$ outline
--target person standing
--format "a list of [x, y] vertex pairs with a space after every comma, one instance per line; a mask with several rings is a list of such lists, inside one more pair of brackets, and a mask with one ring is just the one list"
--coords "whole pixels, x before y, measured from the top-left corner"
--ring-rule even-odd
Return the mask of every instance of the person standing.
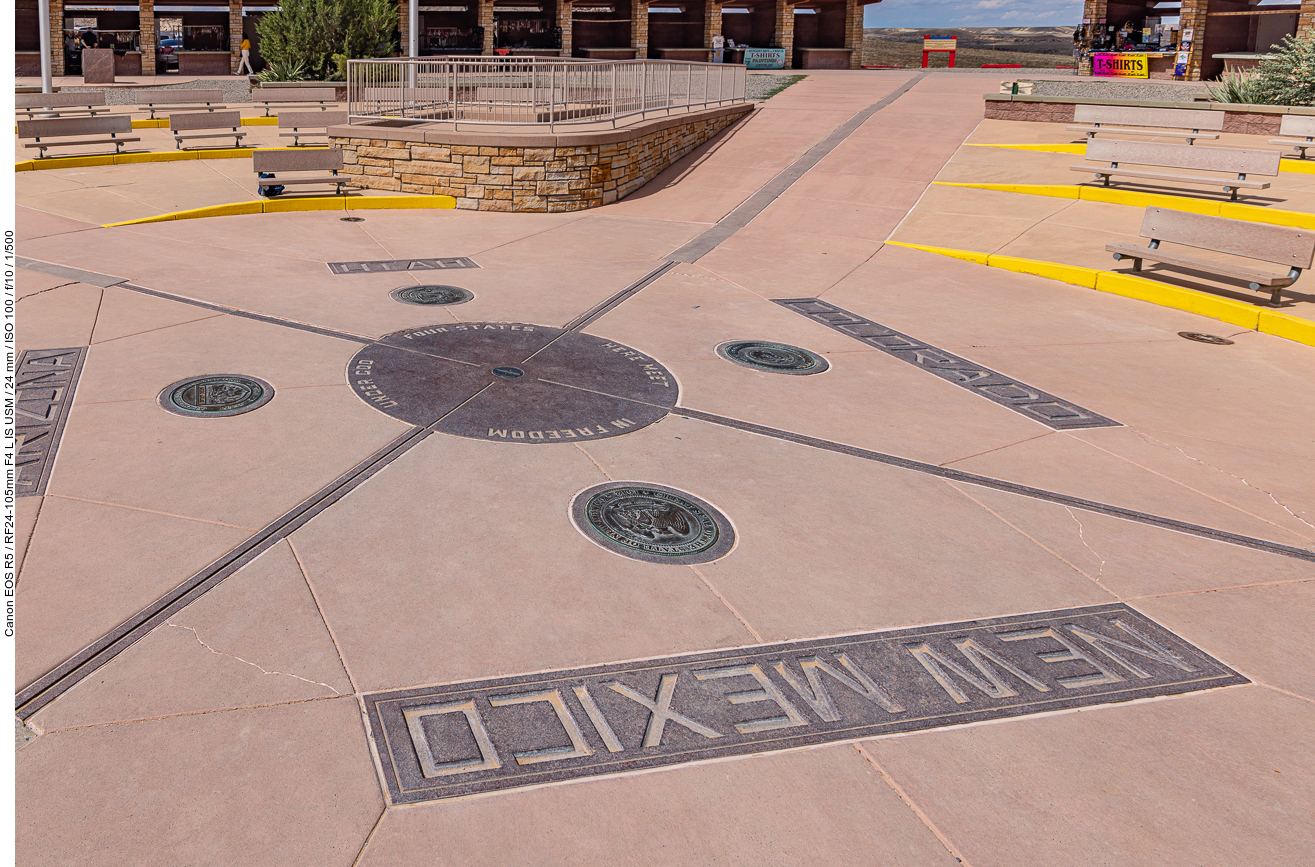
[[248, 74], [254, 74], [250, 61], [250, 40], [244, 35], [240, 44], [241, 58], [238, 71], [234, 74], [241, 75], [244, 65]]

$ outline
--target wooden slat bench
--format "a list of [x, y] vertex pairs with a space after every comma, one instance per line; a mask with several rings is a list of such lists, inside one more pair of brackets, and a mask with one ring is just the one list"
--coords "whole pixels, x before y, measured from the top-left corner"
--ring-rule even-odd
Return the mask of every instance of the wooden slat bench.
[[39, 113], [48, 116], [61, 117], [65, 115], [79, 116], [83, 115], [94, 116], [110, 111], [105, 104], [105, 93], [100, 91], [75, 92], [15, 94], [15, 109], [17, 114], [26, 114], [29, 120]]
[[17, 134], [20, 139], [31, 139], [35, 141], [23, 144], [25, 148], [38, 148], [38, 158], [44, 158], [47, 148], [84, 145], [115, 144], [115, 153], [121, 153], [124, 143], [141, 141], [139, 137], [123, 136], [119, 134], [131, 132], [131, 118], [125, 114], [88, 117], [17, 120]]
[[[1191, 271], [1202, 272], [1244, 282], [1255, 292], [1267, 288], [1271, 293], [1270, 305], [1278, 307], [1282, 288], [1291, 285], [1304, 269], [1309, 269], [1315, 256], [1315, 232], [1311, 231], [1201, 215], [1149, 206], [1139, 236], [1150, 239], [1150, 246], [1145, 248], [1131, 244], [1110, 244], [1105, 247], [1117, 259], [1132, 258], [1134, 271], [1140, 271], [1143, 259]], [[1232, 255], [1253, 260], [1287, 266], [1290, 272], [1281, 275], [1162, 249], [1161, 242]]]
[[1269, 144], [1285, 145], [1300, 153], [1300, 159], [1306, 159], [1306, 149], [1315, 147], [1315, 116], [1291, 115], [1284, 115], [1281, 121], [1280, 134], [1291, 138], [1270, 139]]
[[325, 111], [337, 105], [334, 88], [307, 87], [305, 88], [260, 88], [252, 92], [252, 102], [259, 106], [264, 105], [266, 117], [270, 116], [271, 107], [285, 107], [318, 108]]
[[[344, 167], [343, 152], [340, 148], [309, 148], [297, 150], [258, 150], [253, 153], [253, 170], [259, 174], [258, 195], [278, 195], [266, 192], [268, 188], [292, 185], [308, 185], [331, 184], [336, 186], [335, 193], [342, 194], [344, 185], [350, 181], [350, 176], [337, 174]], [[332, 174], [286, 177], [286, 172], [328, 172]]]
[[280, 131], [279, 138], [293, 137], [295, 147], [300, 147], [300, 138], [317, 137], [327, 137], [327, 126], [345, 125], [350, 122], [348, 111], [296, 111], [278, 113], [278, 126], [280, 130], [292, 130], [288, 132]]
[[148, 107], [151, 119], [155, 119], [156, 108], [167, 108], [171, 110], [204, 109], [210, 111], [226, 108], [222, 91], [217, 89], [211, 90], [189, 89], [172, 89], [168, 90], [152, 90], [140, 91], [135, 94], [136, 105]]
[[168, 121], [175, 140], [177, 149], [183, 149], [184, 142], [206, 139], [234, 139], [234, 147], [239, 147], [246, 132], [238, 130], [241, 124], [240, 112], [236, 110], [229, 111], [201, 112], [168, 115]]
[[[1083, 132], [1089, 141], [1099, 133], [1152, 136], [1170, 136], [1183, 137], [1189, 145], [1196, 139], [1217, 140], [1224, 123], [1224, 112], [1198, 109], [1175, 109], [1120, 106], [1076, 105], [1074, 115], [1075, 125], [1067, 127], [1068, 131]], [[1209, 129], [1217, 132], [1201, 132]]]
[[[1095, 139], [1088, 142], [1085, 154], [1087, 160], [1110, 163], [1108, 167], [1081, 165], [1071, 166], [1071, 170], [1093, 174], [1108, 187], [1112, 178], [1118, 176], [1218, 187], [1229, 193], [1232, 200], [1236, 200], [1239, 189], [1263, 190], [1271, 185], [1267, 182], [1249, 180], [1247, 175], [1278, 176], [1280, 152], [1249, 149], [1182, 145], [1178, 144]], [[1161, 168], [1230, 173], [1236, 176], [1231, 179], [1137, 169], [1122, 168], [1124, 164]]]

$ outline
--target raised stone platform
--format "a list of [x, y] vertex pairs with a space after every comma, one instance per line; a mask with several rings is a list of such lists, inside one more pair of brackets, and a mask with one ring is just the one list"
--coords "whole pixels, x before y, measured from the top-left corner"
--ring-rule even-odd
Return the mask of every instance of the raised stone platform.
[[328, 132], [332, 144], [344, 150], [345, 172], [353, 176], [354, 187], [454, 196], [460, 209], [498, 211], [559, 212], [580, 210], [614, 202], [632, 193], [696, 147], [755, 110], [752, 104], [744, 103], [640, 122], [623, 128], [564, 132], [524, 132], [509, 128], [455, 132], [444, 125], [425, 123], [395, 127], [399, 121], [331, 127]]

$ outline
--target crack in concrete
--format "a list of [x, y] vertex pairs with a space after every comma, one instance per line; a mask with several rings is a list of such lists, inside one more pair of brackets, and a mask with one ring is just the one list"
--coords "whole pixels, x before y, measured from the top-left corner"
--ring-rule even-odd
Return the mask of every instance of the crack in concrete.
[[1070, 516], [1078, 526], [1080, 540], [1087, 549], [1099, 562], [1099, 567], [1096, 575], [1092, 576], [1092, 580], [1105, 589], [1101, 581], [1103, 577], [1103, 572], [1107, 561], [1089, 544], [1085, 538], [1084, 526], [1080, 520], [1070, 507], [1064, 506], [1065, 510], [1070, 514]]
[[185, 630], [191, 632], [198, 642], [209, 651], [214, 654], [230, 658], [251, 666], [257, 668], [262, 674], [287, 676], [307, 683], [324, 687], [330, 690], [338, 697], [343, 694], [328, 684], [307, 679], [294, 674], [266, 669], [258, 664], [235, 655], [216, 650], [203, 640], [195, 628], [166, 621], [166, 626]]
[[17, 298], [15, 303], [20, 303], [28, 298], [61, 288], [64, 288], [71, 285], [76, 285], [78, 281], [71, 281], [71, 282], [51, 287], [47, 289], [27, 294]]
[[1194, 456], [1188, 453], [1180, 447], [1161, 441], [1152, 436], [1134, 428], [1128, 428], [1145, 441], [1159, 446], [1177, 451], [1186, 458], [1203, 466], [1240, 481], [1246, 486], [1265, 495], [1276, 505], [1296, 520], [1312, 530], [1315, 530], [1315, 525], [1294, 512], [1271, 492], [1251, 483], [1245, 478]]

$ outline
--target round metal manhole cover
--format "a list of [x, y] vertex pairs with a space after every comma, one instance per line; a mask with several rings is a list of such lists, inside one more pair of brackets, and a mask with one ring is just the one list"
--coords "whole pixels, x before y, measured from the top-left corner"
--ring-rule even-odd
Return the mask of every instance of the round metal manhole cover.
[[390, 293], [391, 297], [400, 302], [419, 305], [449, 305], [465, 303], [473, 299], [474, 295], [468, 290], [459, 287], [444, 285], [419, 285], [399, 288]]
[[760, 341], [729, 341], [716, 346], [716, 351], [719, 356], [740, 365], [765, 371], [795, 375], [819, 374], [829, 368], [829, 363], [821, 356], [801, 348], [785, 344]]
[[594, 486], [576, 495], [571, 505], [571, 517], [576, 527], [586, 538], [615, 553], [647, 562], [685, 564], [705, 563], [724, 557], [735, 545], [735, 532], [729, 520], [712, 505], [690, 494], [670, 487], [644, 482], [619, 482]]
[[561, 443], [606, 438], [633, 432], [664, 418], [677, 401], [679, 389], [673, 374], [651, 356], [623, 344], [590, 335], [526, 323], [473, 322], [415, 329], [387, 336], [359, 351], [347, 367], [348, 382], [359, 397], [385, 414], [416, 425], [433, 425], [440, 432], [476, 439], [525, 444]]
[[189, 417], [227, 417], [253, 411], [271, 400], [274, 395], [274, 389], [270, 384], [254, 377], [235, 375], [213, 375], [184, 379], [165, 388], [158, 397], [159, 406], [170, 412]]
[[1234, 341], [1228, 338], [1197, 332], [1178, 332], [1178, 336], [1187, 339], [1199, 342], [1215, 345], [1233, 345]]

